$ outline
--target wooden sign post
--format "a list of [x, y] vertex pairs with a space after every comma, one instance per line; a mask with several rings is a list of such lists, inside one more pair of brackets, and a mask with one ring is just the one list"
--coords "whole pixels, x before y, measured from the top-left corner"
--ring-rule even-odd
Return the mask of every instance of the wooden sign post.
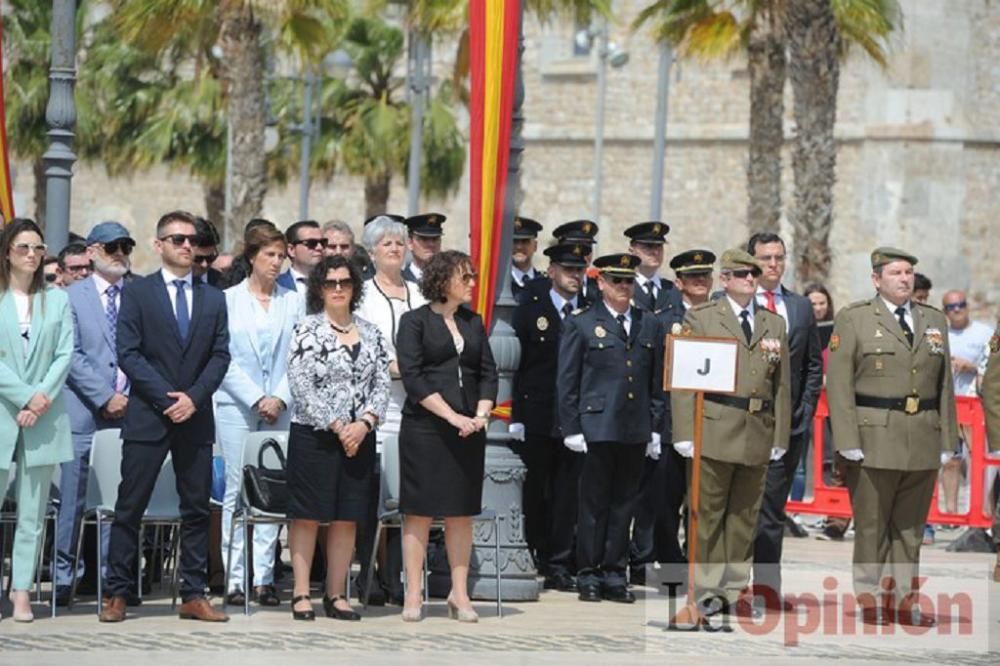
[[688, 588], [686, 605], [670, 621], [667, 629], [691, 631], [712, 628], [707, 619], [700, 611], [695, 596], [695, 576], [700, 498], [701, 457], [705, 392], [729, 394], [735, 393], [738, 361], [738, 342], [734, 339], [726, 338], [690, 337], [667, 335], [664, 370], [664, 391], [691, 391], [695, 392], [692, 468], [688, 501], [689, 519], [686, 537], [688, 546]]

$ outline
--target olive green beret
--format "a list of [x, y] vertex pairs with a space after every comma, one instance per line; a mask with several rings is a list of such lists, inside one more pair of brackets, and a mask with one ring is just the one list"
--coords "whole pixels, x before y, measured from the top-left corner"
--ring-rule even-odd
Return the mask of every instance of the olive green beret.
[[736, 248], [727, 250], [723, 253], [720, 262], [720, 267], [722, 271], [749, 269], [753, 270], [755, 275], [759, 275], [762, 271], [762, 266], [759, 261], [743, 249]]
[[898, 260], [908, 261], [911, 265], [915, 265], [919, 262], [916, 257], [908, 253], [893, 247], [884, 246], [875, 249], [871, 255], [871, 264], [873, 269]]

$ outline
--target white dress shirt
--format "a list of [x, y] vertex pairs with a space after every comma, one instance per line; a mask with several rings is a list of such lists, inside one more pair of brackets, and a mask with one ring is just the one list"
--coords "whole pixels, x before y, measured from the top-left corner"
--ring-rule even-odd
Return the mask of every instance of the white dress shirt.
[[512, 277], [519, 286], [523, 287], [530, 281], [538, 277], [538, 272], [532, 267], [527, 271], [523, 271], [515, 266], [512, 265], [511, 272]]
[[[122, 292], [124, 288], [124, 278], [119, 278], [114, 284], [110, 283], [95, 272], [92, 276], [99, 296], [103, 312], [107, 313], [109, 295], [106, 293], [111, 286], [118, 286], [118, 291], [115, 298], [115, 303], [116, 309], [120, 312]], [[120, 367], [116, 369], [116, 377], [115, 390], [120, 393], [125, 393], [128, 387], [128, 382], [127, 378]], [[169, 287], [167, 292], [170, 293]]]
[[552, 303], [556, 310], [559, 314], [560, 318], [564, 319], [563, 308], [566, 303], [570, 304], [573, 310], [577, 309], [577, 297], [575, 296], [569, 300], [564, 299], [560, 294], [553, 289], [550, 289], [549, 295]]
[[415, 263], [411, 262], [408, 266], [410, 272], [413, 276], [415, 280], [419, 281], [422, 277], [423, 272], [421, 268], [416, 265]]
[[737, 303], [727, 294], [725, 297], [729, 303], [738, 321], [742, 323], [741, 313], [745, 310], [749, 313], [748, 320], [752, 333], [755, 329], [754, 324], [754, 304], [752, 299], [745, 308]]
[[894, 305], [883, 297], [882, 299], [884, 304], [887, 308], [892, 316], [898, 323], [898, 318], [896, 314], [896, 309], [899, 307], [903, 307], [905, 311], [904, 318], [910, 329], [912, 332], [914, 330], [914, 326], [912, 314], [912, 305], [911, 301], [908, 301], [901, 306]]
[[189, 321], [191, 318], [193, 302], [193, 296], [192, 273], [190, 272], [183, 276], [175, 275], [165, 267], [161, 269], [161, 275], [166, 285], [171, 304], [172, 311], [176, 317], [177, 308], [176, 304], [177, 300], [177, 286], [173, 284], [175, 280], [183, 280]]
[[[785, 320], [786, 334], [789, 330], [789, 323], [787, 306], [780, 283], [773, 291], [776, 313], [780, 315]], [[768, 290], [758, 284], [756, 295], [757, 306], [763, 310], [767, 310], [767, 298], [766, 293]]]
[[308, 289], [308, 276], [299, 272], [293, 267], [289, 267], [289, 272], [291, 276], [296, 292], [305, 295]]
[[624, 315], [625, 318], [623, 324], [626, 335], [630, 334], [632, 320], [631, 315], [631, 308], [625, 309], [627, 310], [623, 313], [616, 312], [605, 300], [604, 304], [607, 309], [613, 318], [617, 320], [618, 317]]
[[648, 294], [648, 283], [652, 282], [656, 289], [656, 295], [663, 291], [663, 284], [664, 280], [658, 275], [648, 278], [637, 271], [635, 274], [636, 284], [636, 290], [641, 290]]

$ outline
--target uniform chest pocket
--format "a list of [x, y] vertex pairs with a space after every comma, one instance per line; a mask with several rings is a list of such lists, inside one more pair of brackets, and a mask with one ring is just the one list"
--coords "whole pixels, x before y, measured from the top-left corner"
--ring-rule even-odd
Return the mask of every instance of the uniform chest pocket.
[[863, 357], [862, 368], [866, 373], [885, 374], [893, 370], [895, 358], [895, 350], [885, 342], [866, 342], [861, 344], [861, 349]]
[[610, 339], [610, 336], [605, 338], [592, 338], [589, 343], [588, 356], [588, 362], [595, 366], [613, 366], [615, 358], [620, 358], [617, 341]]

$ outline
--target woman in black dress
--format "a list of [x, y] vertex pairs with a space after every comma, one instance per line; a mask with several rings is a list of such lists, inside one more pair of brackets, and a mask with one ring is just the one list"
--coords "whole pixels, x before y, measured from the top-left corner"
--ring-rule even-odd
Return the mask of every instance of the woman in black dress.
[[291, 520], [289, 540], [294, 577], [292, 611], [295, 619], [311, 620], [315, 617], [309, 596], [309, 578], [319, 523], [330, 523], [326, 538], [327, 576], [323, 605], [327, 617], [344, 620], [360, 620], [344, 596], [347, 572], [352, 558], [357, 521], [364, 520], [373, 490], [375, 451], [374, 429], [384, 417], [389, 397], [389, 358], [378, 328], [353, 314], [360, 300], [362, 283], [359, 270], [345, 257], [335, 256], [322, 259], [310, 274], [306, 298], [308, 315], [297, 324], [289, 350], [288, 379], [294, 405], [288, 445], [287, 481], [289, 493], [288, 516]]
[[468, 596], [467, 581], [472, 539], [472, 517], [481, 511], [486, 434], [485, 430], [498, 388], [497, 371], [480, 315], [462, 306], [470, 302], [476, 277], [467, 254], [446, 250], [434, 256], [426, 266], [420, 285], [428, 304], [402, 315], [397, 338], [397, 359], [406, 394], [400, 432], [400, 510], [405, 516], [403, 535], [407, 587], [403, 613], [404, 622], [422, 619], [422, 571], [432, 517], [444, 517], [446, 546], [453, 587], [448, 597], [449, 616], [472, 623], [479, 619]]

